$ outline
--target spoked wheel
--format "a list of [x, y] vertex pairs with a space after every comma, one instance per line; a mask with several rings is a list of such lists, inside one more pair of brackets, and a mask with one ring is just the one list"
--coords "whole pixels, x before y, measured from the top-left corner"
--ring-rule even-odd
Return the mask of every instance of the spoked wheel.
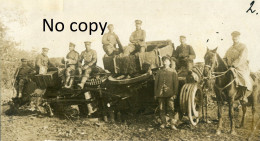
[[202, 94], [201, 90], [198, 85], [197, 83], [192, 83], [188, 84], [185, 84], [182, 88], [180, 96], [180, 104], [181, 112], [188, 116], [191, 123], [191, 124], [195, 126], [199, 122], [201, 107], [202, 97], [201, 93]]

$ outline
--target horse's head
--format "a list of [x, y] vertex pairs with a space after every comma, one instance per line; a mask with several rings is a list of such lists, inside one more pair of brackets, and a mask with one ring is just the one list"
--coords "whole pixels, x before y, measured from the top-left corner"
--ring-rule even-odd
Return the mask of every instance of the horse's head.
[[217, 54], [216, 52], [218, 47], [214, 48], [216, 49], [211, 50], [207, 48], [207, 51], [204, 57], [205, 66], [203, 75], [206, 77], [209, 77], [210, 76], [212, 71], [218, 66], [217, 58]]

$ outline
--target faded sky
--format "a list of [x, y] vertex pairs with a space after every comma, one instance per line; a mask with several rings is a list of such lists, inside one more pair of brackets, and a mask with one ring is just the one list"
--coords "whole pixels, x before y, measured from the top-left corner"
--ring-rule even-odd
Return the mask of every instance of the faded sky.
[[[134, 19], [140, 19], [144, 22], [142, 28], [146, 31], [147, 37], [146, 41], [157, 40], [164, 40], [168, 39], [172, 40], [175, 46], [179, 45], [179, 35], [186, 35], [188, 44], [193, 46], [197, 55], [196, 61], [203, 61], [203, 57], [207, 46], [212, 49], [218, 46], [218, 52], [222, 57], [225, 52], [232, 44], [230, 33], [235, 30], [242, 32], [241, 41], [247, 45], [249, 53], [250, 68], [254, 71], [260, 69], [260, 48], [259, 44], [260, 38], [260, 15], [245, 13], [249, 7], [251, 0], [220, 0], [216, 1], [210, 0], [156, 0], [152, 1], [148, 0], [81, 0], [59, 0], [55, 1], [51, 0], [25, 0], [21, 1], [15, 0], [0, 0], [0, 8], [5, 10], [22, 11], [22, 16], [16, 14], [17, 19], [24, 18], [26, 22], [24, 26], [18, 22], [8, 21], [8, 16], [5, 17], [5, 23], [10, 29], [7, 34], [23, 44], [19, 47], [28, 51], [34, 47], [40, 49], [43, 47], [50, 47], [49, 57], [56, 57], [65, 56], [68, 51], [68, 45], [70, 41], [76, 44], [76, 49], [79, 53], [84, 50], [84, 41], [89, 40], [93, 41], [92, 48], [98, 52], [98, 65], [103, 66], [102, 59], [104, 54], [101, 42], [102, 37], [100, 28], [97, 32], [90, 36], [88, 32], [73, 32], [68, 29], [71, 22], [106, 22], [114, 24], [115, 30], [123, 45], [129, 44], [129, 36], [135, 30]], [[53, 18], [55, 22], [63, 22], [65, 25], [65, 30], [62, 32], [43, 32], [43, 24], [42, 22], [44, 18], [49, 19]], [[256, 1], [253, 9], [260, 13], [260, 1]], [[3, 18], [4, 11], [2, 10], [0, 14]], [[210, 41], [207, 43], [207, 38]]]

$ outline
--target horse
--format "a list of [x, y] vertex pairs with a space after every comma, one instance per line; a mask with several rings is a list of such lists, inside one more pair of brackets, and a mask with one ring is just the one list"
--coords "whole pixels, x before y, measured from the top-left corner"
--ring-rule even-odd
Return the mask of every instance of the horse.
[[258, 85], [260, 81], [256, 78], [254, 78], [254, 83], [252, 93], [249, 95], [247, 103], [243, 102], [239, 99], [243, 96], [243, 92], [237, 86], [235, 82], [235, 78], [233, 73], [230, 68], [226, 65], [225, 61], [221, 58], [217, 52], [217, 48], [211, 50], [207, 48], [207, 51], [204, 57], [205, 62], [204, 77], [208, 79], [208, 80], [215, 79], [214, 90], [216, 96], [218, 108], [218, 126], [216, 132], [217, 135], [221, 134], [222, 122], [223, 122], [222, 115], [224, 101], [227, 101], [229, 106], [229, 110], [230, 126], [231, 130], [230, 131], [231, 134], [236, 135], [235, 129], [234, 116], [234, 109], [233, 105], [236, 100], [240, 100], [241, 106], [242, 104], [242, 108], [243, 114], [241, 122], [240, 127], [243, 127], [245, 122], [245, 117], [247, 106], [252, 106], [252, 128], [250, 129], [254, 130], [255, 128], [255, 116], [257, 104], [257, 99], [259, 92], [259, 87]]

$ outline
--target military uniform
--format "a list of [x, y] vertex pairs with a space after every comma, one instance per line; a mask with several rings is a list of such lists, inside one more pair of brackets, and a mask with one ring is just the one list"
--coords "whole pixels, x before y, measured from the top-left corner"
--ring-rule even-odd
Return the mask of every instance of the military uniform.
[[250, 71], [248, 62], [247, 58], [248, 54], [248, 51], [245, 45], [241, 43], [237, 43], [239, 44], [235, 44], [229, 48], [225, 55], [224, 60], [226, 60], [227, 65], [231, 67], [231, 66], [235, 68], [232, 70], [234, 74], [236, 79], [235, 80], [236, 84], [240, 86], [247, 87], [248, 91], [252, 91], [253, 86], [251, 77], [250, 76]]
[[96, 66], [97, 58], [97, 54], [95, 50], [91, 49], [88, 51], [86, 51], [86, 50], [81, 53], [79, 61], [80, 63], [79, 63], [81, 66], [81, 62], [84, 60], [84, 66], [83, 64], [82, 68], [84, 71], [82, 79], [80, 84], [79, 85], [82, 89], [86, 81], [90, 76], [90, 74], [95, 66]]
[[180, 45], [180, 47], [179, 45], [173, 55], [177, 60], [177, 70], [184, 68], [188, 70], [189, 72], [192, 69], [193, 65], [193, 61], [196, 57], [196, 55], [193, 49], [190, 45]]
[[130, 42], [131, 42], [127, 48], [126, 47], [124, 52], [128, 54], [132, 53], [133, 52], [145, 52], [146, 48], [147, 47], [145, 42], [146, 34], [144, 30], [137, 30], [133, 32], [130, 37]]
[[29, 75], [34, 73], [34, 69], [28, 65], [26, 64], [27, 65], [22, 65], [18, 68], [17, 69], [15, 73], [16, 74], [15, 78], [16, 76], [15, 81], [16, 79], [15, 84], [15, 88], [17, 92], [17, 97], [22, 94], [24, 86], [24, 85], [29, 79]]
[[[147, 46], [145, 40], [146, 36], [146, 32], [144, 30], [140, 29], [136, 29], [136, 31], [132, 32], [132, 33], [129, 40], [130, 40], [130, 44], [126, 47], [124, 49], [124, 55], [126, 55], [126, 56], [134, 52], [145, 52]], [[138, 24], [142, 24], [142, 21], [138, 20], [136, 20], [135, 23]]]
[[[107, 55], [109, 56], [117, 54], [119, 54], [119, 51], [123, 51], [122, 50], [122, 46], [120, 41], [118, 37], [113, 31], [113, 33], [107, 32], [109, 33], [105, 33], [102, 38], [102, 40], [103, 48]], [[116, 44], [118, 44], [119, 48], [119, 50], [116, 48]]]
[[78, 63], [79, 57], [79, 53], [77, 51], [73, 50], [74, 51], [70, 51], [67, 55], [66, 58], [69, 59], [69, 60], [67, 64], [66, 75], [69, 76], [70, 76], [71, 73], [74, 74], [74, 72]]
[[176, 71], [171, 68], [164, 68], [160, 70], [156, 73], [155, 80], [154, 91], [155, 96], [158, 100], [159, 103], [160, 117], [164, 125], [165, 123], [166, 125], [166, 108], [168, 112], [172, 123], [173, 124], [175, 124], [176, 121], [174, 117], [175, 113], [174, 106], [174, 100], [177, 95], [178, 89], [178, 76]]
[[49, 59], [48, 56], [46, 56], [42, 54], [41, 54], [39, 55], [38, 55], [36, 59], [36, 64], [35, 62], [36, 66], [36, 73], [39, 74], [45, 74], [40, 70], [44, 70], [46, 71], [42, 71], [46, 73], [48, 68], [49, 63]]

